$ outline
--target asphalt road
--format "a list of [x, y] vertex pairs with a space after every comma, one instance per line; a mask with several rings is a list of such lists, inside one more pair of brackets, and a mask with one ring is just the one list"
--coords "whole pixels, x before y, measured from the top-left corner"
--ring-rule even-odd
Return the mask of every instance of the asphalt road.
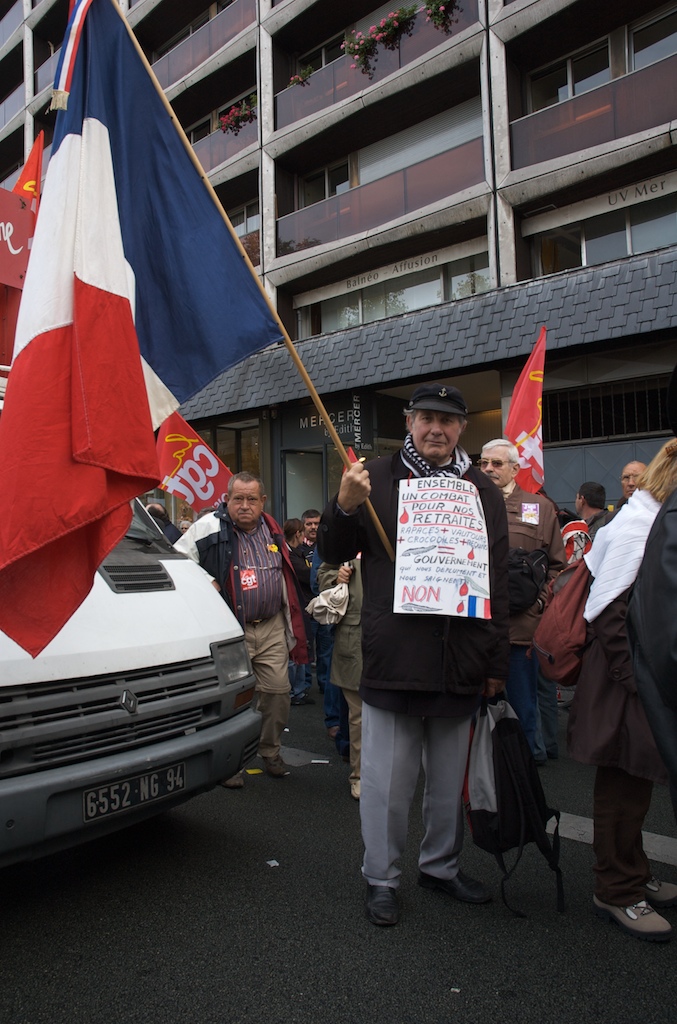
[[[556, 913], [554, 878], [540, 854], [529, 847], [510, 884], [510, 896], [529, 916], [515, 919], [500, 900], [499, 873], [493, 859], [466, 841], [463, 869], [490, 885], [495, 901], [482, 907], [459, 904], [417, 887], [416, 850], [421, 835], [420, 800], [413, 805], [401, 893], [402, 919], [396, 928], [375, 928], [364, 917], [358, 806], [349, 796], [348, 770], [326, 738], [319, 704], [292, 709], [286, 742], [297, 765], [290, 777], [278, 781], [262, 774], [249, 774], [244, 790], [215, 790], [135, 828], [78, 849], [0, 872], [2, 924], [0, 1024], [345, 1024], [674, 1024], [677, 1018], [677, 939], [662, 945], [634, 941], [592, 914], [592, 851], [586, 843], [563, 839], [561, 856], [568, 908], [564, 915]], [[562, 758], [543, 769], [542, 780], [550, 804], [574, 815], [589, 816], [593, 771]], [[657, 788], [646, 828], [674, 838], [677, 833], [666, 792]], [[655, 864], [656, 874], [677, 883], [677, 867]], [[677, 910], [666, 911], [677, 931]]]

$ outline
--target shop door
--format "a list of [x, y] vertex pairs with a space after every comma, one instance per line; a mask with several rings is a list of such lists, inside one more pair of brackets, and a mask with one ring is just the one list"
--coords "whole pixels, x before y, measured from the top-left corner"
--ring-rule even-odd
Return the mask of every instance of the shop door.
[[300, 518], [304, 511], [311, 508], [322, 510], [325, 503], [324, 493], [323, 452], [296, 451], [283, 453], [284, 491], [284, 518]]

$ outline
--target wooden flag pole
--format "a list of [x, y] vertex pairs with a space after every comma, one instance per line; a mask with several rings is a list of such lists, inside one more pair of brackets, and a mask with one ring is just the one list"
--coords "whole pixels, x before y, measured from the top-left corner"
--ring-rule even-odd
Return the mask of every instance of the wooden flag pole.
[[[199, 160], [138, 41], [124, 14], [115, 0], [111, 0], [123, 22], [138, 54], [149, 75], [170, 119], [179, 135], [192, 162], [228, 229], [234, 242], [247, 265], [267, 305], [279, 328], [285, 345], [309, 393], [321, 419], [329, 434], [345, 466], [349, 469], [352, 464], [343, 444], [289, 336], [287, 331], [251, 262]], [[365, 503], [378, 534], [391, 560], [395, 559], [393, 548], [370, 500]]]

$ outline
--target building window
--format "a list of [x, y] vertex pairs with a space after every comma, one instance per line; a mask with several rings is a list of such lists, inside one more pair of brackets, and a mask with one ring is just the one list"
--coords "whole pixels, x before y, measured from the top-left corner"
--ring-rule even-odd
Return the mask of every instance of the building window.
[[233, 211], [228, 211], [228, 216], [236, 233], [240, 238], [254, 231], [258, 231], [260, 226], [259, 205], [258, 199], [241, 207]]
[[543, 437], [549, 443], [566, 443], [582, 441], [628, 439], [629, 437], [670, 432], [665, 401], [669, 377], [665, 376], [637, 381], [628, 381], [543, 394]]
[[672, 245], [677, 245], [677, 192], [664, 197], [605, 214], [534, 236], [534, 274], [539, 276], [610, 261]]
[[456, 300], [468, 297], [489, 290], [490, 284], [488, 253], [484, 252], [450, 263], [444, 268], [445, 286], [445, 300]]
[[186, 130], [186, 134], [191, 144], [194, 145], [211, 134], [211, 118], [207, 118], [192, 126]]
[[532, 112], [548, 107], [595, 88], [609, 81], [611, 77], [608, 40], [601, 45], [570, 57], [533, 74], [530, 80], [530, 99]]
[[317, 171], [301, 180], [299, 186], [299, 207], [304, 208], [346, 191], [350, 188], [349, 163], [346, 161]]
[[417, 272], [394, 276], [384, 281], [299, 308], [299, 337], [303, 338], [318, 334], [347, 329], [389, 317], [407, 313], [446, 301], [462, 298], [487, 290], [490, 286], [488, 252], [475, 255]]
[[259, 202], [256, 200], [234, 210], [227, 212], [231, 223], [253, 265], [257, 266], [260, 262], [260, 237], [259, 233], [260, 225]]
[[631, 44], [632, 64], [633, 70], [638, 70], [677, 52], [677, 10], [663, 17], [631, 32]]
[[154, 57], [154, 61], [157, 61], [181, 43], [199, 29], [209, 22], [209, 11], [207, 11], [192, 22], [155, 51]]
[[328, 65], [343, 55], [342, 44], [345, 36], [341, 34], [324, 43], [321, 47], [317, 48], [298, 58], [298, 65], [299, 69], [309, 67], [316, 71]]

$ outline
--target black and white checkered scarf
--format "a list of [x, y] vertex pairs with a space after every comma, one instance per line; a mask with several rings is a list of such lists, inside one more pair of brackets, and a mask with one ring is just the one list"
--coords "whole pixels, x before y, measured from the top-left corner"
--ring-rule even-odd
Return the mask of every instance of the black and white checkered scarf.
[[414, 446], [411, 433], [407, 433], [400, 455], [404, 464], [415, 477], [444, 476], [451, 476], [462, 477], [470, 466], [470, 459], [464, 449], [459, 446], [455, 448], [450, 462], [444, 466], [439, 467], [433, 466], [418, 453]]

